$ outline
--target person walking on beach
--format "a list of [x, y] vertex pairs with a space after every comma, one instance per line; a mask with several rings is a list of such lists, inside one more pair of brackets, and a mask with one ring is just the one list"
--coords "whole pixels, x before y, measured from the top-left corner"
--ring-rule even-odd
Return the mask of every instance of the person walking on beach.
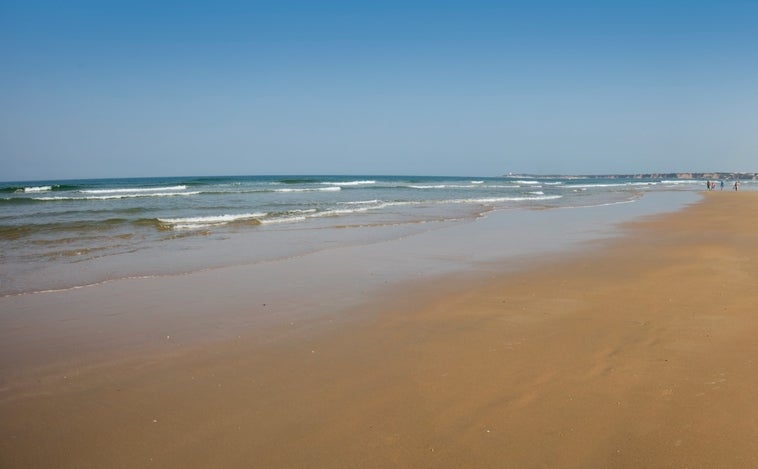
[[722, 179], [720, 182], [720, 190], [723, 191], [724, 186], [724, 182]]
[[738, 191], [738, 188], [739, 184], [737, 180], [735, 180], [734, 185], [734, 187], [733, 185], [735, 191]]
[[711, 185], [710, 180], [707, 180], [706, 185], [708, 191], [712, 190], [711, 189]]

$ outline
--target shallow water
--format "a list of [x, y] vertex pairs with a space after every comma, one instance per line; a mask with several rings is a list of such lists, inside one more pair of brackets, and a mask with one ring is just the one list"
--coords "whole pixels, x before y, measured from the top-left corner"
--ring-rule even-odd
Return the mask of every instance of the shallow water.
[[[230, 266], [280, 262], [324, 251], [392, 243], [393, 249], [366, 261], [355, 255], [349, 262], [364, 262], [367, 270], [386, 263], [387, 276], [404, 275], [403, 263], [413, 271], [446, 271], [477, 262], [558, 249], [575, 240], [607, 234], [613, 224], [648, 212], [670, 210], [697, 197], [694, 183], [668, 183], [663, 181], [483, 179], [459, 178], [366, 178], [325, 177], [317, 178], [241, 178], [81, 181], [69, 184], [34, 183], [32, 191], [5, 192], [12, 201], [0, 206], [0, 222], [4, 223], [0, 294], [14, 294], [69, 289], [124, 278], [165, 276]], [[330, 275], [329, 265], [323, 268], [324, 275]], [[174, 196], [175, 191], [192, 195]], [[272, 215], [274, 205], [280, 210]]]

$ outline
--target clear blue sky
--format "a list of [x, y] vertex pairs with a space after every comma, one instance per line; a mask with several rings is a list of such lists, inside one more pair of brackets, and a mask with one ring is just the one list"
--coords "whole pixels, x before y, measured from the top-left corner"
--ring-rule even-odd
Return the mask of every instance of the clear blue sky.
[[758, 1], [475, 1], [246, 1], [68, 1], [0, 0], [0, 180], [93, 177], [247, 174], [386, 174], [499, 175], [508, 172], [561, 173], [615, 173], [661, 171], [758, 171]]

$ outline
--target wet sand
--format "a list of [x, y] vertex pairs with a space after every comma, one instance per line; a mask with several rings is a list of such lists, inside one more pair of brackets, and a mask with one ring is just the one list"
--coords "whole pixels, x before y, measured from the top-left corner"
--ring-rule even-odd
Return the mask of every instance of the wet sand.
[[[29, 309], [4, 315], [0, 401], [0, 467], [743, 467], [758, 467], [758, 365], [758, 287], [758, 193], [713, 192], [685, 210], [624, 225], [625, 236], [595, 243], [594, 248], [529, 261], [527, 270], [511, 272], [490, 267], [394, 285], [367, 303], [316, 317], [261, 322], [218, 340], [192, 340], [169, 334], [146, 305], [119, 285], [80, 290], [59, 311], [74, 310], [78, 294], [103, 301], [103, 308], [135, 316], [153, 345], [114, 335], [98, 343], [97, 335], [108, 330], [108, 318], [81, 322], [56, 349], [56, 328], [48, 314]], [[172, 308], [172, 295], [183, 294], [186, 301], [203, 302], [203, 296], [192, 291], [190, 276], [160, 281], [165, 297], [151, 296], [152, 307]], [[228, 297], [227, 310], [241, 309], [255, 299]], [[25, 344], [13, 344], [14, 331], [24, 331]], [[54, 351], [65, 351], [65, 360], [47, 360]], [[204, 317], [206, 328], [214, 329], [214, 318]]]

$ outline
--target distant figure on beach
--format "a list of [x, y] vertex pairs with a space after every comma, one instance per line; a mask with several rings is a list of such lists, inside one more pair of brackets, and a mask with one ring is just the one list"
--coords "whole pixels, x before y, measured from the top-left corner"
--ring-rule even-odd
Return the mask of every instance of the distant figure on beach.
[[710, 180], [707, 180], [706, 185], [708, 191], [712, 190], [711, 189], [711, 184]]
[[738, 181], [735, 181], [733, 186], [735, 191], [738, 191], [738, 187], [739, 185]]
[[720, 190], [723, 191], [724, 186], [724, 182], [722, 179], [720, 182]]

